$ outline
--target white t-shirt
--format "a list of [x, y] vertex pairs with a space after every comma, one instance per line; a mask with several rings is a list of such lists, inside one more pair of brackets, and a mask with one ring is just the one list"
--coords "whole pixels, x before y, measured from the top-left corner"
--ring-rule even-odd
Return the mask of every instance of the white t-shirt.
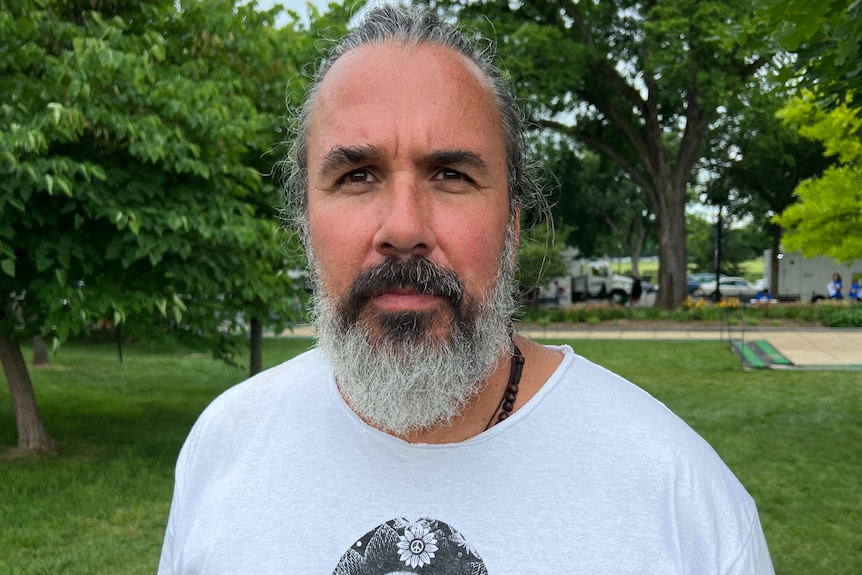
[[754, 502], [708, 444], [660, 403], [634, 385], [579, 356], [568, 347], [560, 347], [564, 361], [536, 396], [503, 422], [469, 440], [451, 445], [410, 444], [364, 424], [341, 399], [323, 354], [315, 349], [230, 389], [209, 406], [191, 431], [177, 463], [175, 492], [158, 574], [350, 575], [395, 573], [520, 575], [536, 573], [623, 574], [773, 574]]

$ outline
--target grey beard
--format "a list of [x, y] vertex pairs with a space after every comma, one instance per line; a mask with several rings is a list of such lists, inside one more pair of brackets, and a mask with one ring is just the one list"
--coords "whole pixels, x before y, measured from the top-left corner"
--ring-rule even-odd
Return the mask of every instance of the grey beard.
[[511, 355], [510, 338], [511, 318], [516, 310], [514, 273], [515, 243], [514, 228], [510, 225], [500, 259], [500, 267], [493, 289], [478, 301], [464, 294], [465, 318], [450, 322], [448, 335], [436, 339], [427, 334], [402, 333], [403, 328], [381, 336], [381, 322], [363, 315], [346, 322], [343, 302], [328, 294], [321, 283], [317, 262], [312, 250], [308, 253], [314, 289], [312, 304], [319, 346], [329, 361], [339, 388], [346, 401], [358, 415], [378, 428], [398, 436], [451, 422], [480, 391], [491, 371]]

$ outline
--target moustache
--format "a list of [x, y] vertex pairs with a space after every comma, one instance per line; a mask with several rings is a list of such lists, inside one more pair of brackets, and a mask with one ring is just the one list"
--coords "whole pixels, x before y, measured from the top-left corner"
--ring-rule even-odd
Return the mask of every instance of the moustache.
[[387, 258], [378, 264], [359, 273], [342, 307], [342, 317], [350, 324], [356, 322], [367, 303], [374, 297], [390, 291], [410, 289], [421, 295], [433, 295], [445, 298], [455, 310], [459, 309], [464, 297], [463, 283], [454, 271], [442, 268], [426, 256], [417, 255], [405, 258], [393, 256]]

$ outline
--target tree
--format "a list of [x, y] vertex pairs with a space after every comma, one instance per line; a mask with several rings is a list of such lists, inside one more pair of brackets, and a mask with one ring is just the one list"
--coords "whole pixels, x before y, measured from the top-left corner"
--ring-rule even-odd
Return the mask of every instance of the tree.
[[716, 33], [716, 27], [747, 21], [751, 5], [737, 0], [672, 0], [648, 3], [629, 0], [606, 2], [576, 2], [572, 0], [542, 1], [518, 3], [468, 2], [457, 5], [462, 15], [476, 15], [476, 26], [488, 28], [498, 42], [499, 51], [524, 97], [530, 116], [538, 126], [569, 135], [612, 160], [626, 172], [648, 200], [655, 217], [660, 257], [659, 283], [662, 287], [656, 304], [669, 309], [678, 306], [686, 295], [685, 212], [687, 188], [705, 136], [729, 95], [741, 90], [764, 61], [754, 54], [755, 44], [725, 43]]
[[689, 259], [689, 264], [694, 272], [709, 272], [714, 271], [714, 239], [715, 225], [699, 214], [689, 213], [686, 216], [686, 229], [687, 252]]
[[804, 0], [757, 0], [758, 18], [752, 22], [750, 27], [740, 27], [728, 30], [733, 35], [733, 41], [739, 41], [746, 35], [758, 34], [764, 27], [752, 28], [758, 23], [765, 24], [765, 28], [773, 31], [771, 38], [777, 49], [794, 53], [796, 64], [790, 69], [795, 75], [794, 82], [800, 81], [810, 89], [814, 89], [832, 105], [839, 105], [844, 102], [848, 93], [858, 92], [862, 84], [862, 8], [862, 2], [855, 0], [821, 0], [815, 3]]
[[631, 257], [632, 274], [639, 276], [638, 261], [652, 226], [650, 209], [644, 196], [627, 175], [613, 162], [562, 137], [550, 138], [558, 142], [553, 146], [543, 146], [542, 155], [555, 175], [559, 178], [560, 193], [554, 207], [555, 216], [572, 230], [567, 235], [568, 243], [577, 248], [585, 256], [590, 257], [624, 253]]
[[786, 229], [783, 245], [790, 250], [800, 249], [807, 255], [823, 255], [842, 262], [862, 258], [862, 160], [862, 120], [859, 109], [853, 107], [848, 95], [847, 102], [827, 111], [820, 107], [813, 93], [804, 93], [802, 97], [788, 105], [781, 113], [784, 120], [797, 127], [801, 135], [821, 143], [826, 155], [837, 159], [837, 164], [826, 169], [822, 176], [804, 181], [795, 190], [799, 200], [774, 219]]
[[[759, 257], [769, 244], [769, 239], [757, 223], [751, 221], [743, 225], [729, 225], [725, 221], [721, 237], [722, 255], [720, 265], [720, 272], [726, 275], [738, 276], [742, 274], [742, 263]], [[712, 272], [716, 269], [714, 260], [716, 224], [697, 214], [687, 214], [687, 234], [689, 262], [695, 272]]]
[[51, 439], [42, 423], [20, 346], [20, 338], [39, 335], [58, 343], [105, 317], [113, 324], [141, 328], [149, 317], [192, 337], [218, 333], [217, 328], [234, 323], [239, 312], [257, 304], [251, 315], [268, 324], [289, 322], [297, 313], [290, 296], [296, 288], [287, 270], [273, 210], [278, 203], [275, 184], [261, 178], [261, 154], [279, 140], [271, 107], [263, 114], [255, 101], [260, 89], [276, 89], [248, 71], [280, 72], [282, 81], [302, 64], [291, 60], [287, 46], [305, 46], [311, 41], [292, 42], [293, 27], [279, 33], [273, 29], [275, 10], [259, 16], [253, 7], [235, 7], [231, 1], [183, 4], [183, 11], [174, 10], [174, 1], [57, 3], [34, 0], [0, 2], [0, 81], [4, 102], [0, 112], [0, 294], [0, 354], [13, 398], [21, 450], [51, 450]]
[[[770, 37], [776, 49], [790, 52], [795, 65], [788, 67], [790, 73], [785, 79], [790, 87], [806, 86], [810, 91], [803, 93], [781, 113], [787, 124], [799, 129], [800, 134], [826, 147], [826, 157], [838, 159], [839, 165], [828, 167], [822, 178], [806, 180], [794, 191], [800, 202], [787, 208], [775, 221], [792, 228], [785, 238], [785, 247], [803, 249], [807, 254], [821, 253], [842, 261], [860, 256], [860, 251], [853, 238], [858, 236], [859, 207], [858, 190], [858, 157], [855, 151], [860, 147], [858, 121], [862, 108], [852, 105], [862, 86], [862, 1], [826, 0], [812, 4], [801, 0], [757, 0], [758, 23], [774, 31]], [[732, 30], [733, 42], [753, 33], [750, 26]]]
[[[106, 258], [98, 258], [96, 244], [103, 250], [108, 243], [111, 227], [128, 227], [129, 220], [110, 198], [100, 193], [109, 181], [102, 156], [116, 153], [117, 146], [105, 145], [118, 128], [131, 135], [120, 140], [126, 148], [154, 161], [168, 140], [170, 133], [158, 133], [148, 114], [126, 99], [148, 83], [155, 62], [164, 59], [163, 45], [157, 33], [123, 34], [126, 27], [166, 12], [167, 6], [150, 4], [130, 15], [127, 22], [95, 12], [77, 12], [73, 6], [47, 5], [41, 2], [18, 2], [11, 6], [4, 2], [0, 11], [3, 101], [0, 137], [0, 152], [2, 176], [0, 203], [0, 292], [6, 298], [0, 312], [0, 351], [12, 396], [19, 433], [19, 447], [25, 450], [50, 450], [53, 444], [39, 416], [32, 387], [20, 347], [19, 338], [29, 335], [64, 338], [86, 327], [92, 317], [108, 310], [104, 298], [87, 298], [81, 284]], [[187, 141], [178, 140], [173, 151], [188, 150]], [[102, 154], [91, 153], [90, 146], [103, 148]], [[85, 242], [80, 239], [85, 232], [91, 235]], [[88, 218], [97, 225], [84, 227]]]
[[32, 339], [33, 353], [33, 366], [46, 366], [50, 364], [50, 358], [47, 344], [40, 336], [36, 335]]
[[586, 178], [592, 178], [590, 183], [585, 182], [581, 191], [585, 190], [589, 203], [585, 215], [603, 223], [610, 232], [598, 241], [598, 245], [603, 247], [603, 254], [620, 253], [629, 255], [632, 275], [639, 277], [639, 260], [648, 234], [647, 227], [654, 224], [646, 199], [631, 179], [616, 166], [605, 158], [592, 154], [587, 154], [583, 162]]
[[[788, 63], [781, 78], [791, 91], [805, 86], [811, 91], [799, 96], [801, 100], [788, 106], [785, 116], [813, 120], [815, 106], [829, 111], [837, 106], [836, 118], [845, 117], [853, 96], [862, 86], [862, 20], [859, 16], [862, 5], [859, 1], [830, 0], [814, 3], [797, 0], [756, 0], [756, 17], [745, 26], [723, 28], [730, 42], [744, 42], [746, 37], [757, 36], [765, 29], [771, 31], [768, 40], [772, 50]], [[829, 192], [824, 189], [816, 191], [827, 182], [853, 187], [854, 171], [832, 166], [822, 180], [810, 180], [799, 186], [794, 196], [811, 198], [807, 207], [785, 205], [783, 216], [773, 219], [798, 228], [787, 245], [807, 246], [808, 253], [844, 241], [839, 237], [826, 237], [831, 233], [844, 233], [848, 228], [823, 219], [823, 214], [812, 208], [816, 204], [836, 216], [854, 218], [845, 208], [827, 208]], [[828, 138], [821, 129], [819, 135], [809, 135], [809, 146], [819, 147]], [[789, 120], [785, 129], [792, 129], [797, 120]], [[841, 203], [854, 204], [852, 194]], [[812, 217], [812, 222], [804, 223], [799, 218]], [[847, 249], [838, 248], [837, 253], [847, 253]], [[779, 251], [775, 245], [772, 254], [777, 255]], [[777, 275], [770, 279], [774, 287]], [[838, 155], [833, 151], [828, 157], [833, 158]], [[818, 221], [826, 226], [817, 229]], [[772, 265], [773, 272], [777, 273], [777, 265]], [[854, 113], [858, 115], [862, 109], [856, 108]], [[831, 162], [821, 162], [824, 167]]]
[[[257, 109], [258, 130], [246, 134], [247, 144], [243, 162], [257, 173], [260, 179], [259, 189], [248, 189], [242, 199], [253, 209], [253, 222], [246, 223], [249, 240], [244, 251], [235, 250], [229, 254], [233, 259], [219, 277], [228, 280], [223, 286], [209, 282], [207, 292], [193, 291], [198, 311], [195, 326], [217, 317], [220, 329], [249, 331], [250, 337], [249, 374], [253, 375], [262, 369], [262, 333], [265, 326], [278, 332], [295, 323], [302, 314], [303, 277], [287, 272], [305, 267], [296, 235], [281, 233], [273, 216], [281, 201], [280, 164], [286, 151], [281, 146], [290, 127], [286, 121], [286, 106], [297, 105], [304, 93], [307, 78], [302, 73], [303, 68], [317, 57], [319, 36], [343, 34], [353, 13], [362, 3], [345, 6], [333, 4], [325, 14], [312, 10], [307, 28], [294, 18], [279, 27], [273, 26], [281, 13], [280, 7], [260, 12], [254, 3], [235, 6], [235, 0], [223, 0], [219, 2], [190, 2], [183, 4], [182, 32], [174, 26], [166, 37], [178, 54], [187, 51], [189, 46], [195, 46], [196, 61], [206, 76], [237, 87]], [[239, 339], [218, 337], [219, 348], [230, 356]]]
[[[731, 101], [721, 126], [712, 133], [709, 143], [711, 150], [709, 164], [704, 166], [704, 172], [712, 175], [714, 180], [704, 188], [707, 201], [726, 207], [728, 216], [738, 221], [750, 219], [752, 223], [745, 227], [768, 233], [771, 237], [771, 249], [774, 260], [771, 268], [773, 275], [769, 284], [774, 292], [778, 290], [778, 267], [777, 263], [783, 231], [772, 218], [795, 202], [794, 190], [802, 180], [820, 175], [831, 161], [823, 157], [822, 145], [799, 135], [796, 129], [785, 124], [778, 116], [778, 112], [789, 99], [787, 91], [770, 79], [761, 78], [762, 91], [750, 91]], [[710, 198], [710, 192], [720, 197]]]
[[549, 222], [530, 228], [522, 229], [517, 257], [518, 266], [516, 272], [516, 278], [521, 291], [520, 296], [521, 301], [533, 301], [544, 279], [566, 275], [567, 265], [562, 255], [565, 244], [566, 229], [555, 230], [553, 223]]
[[604, 185], [600, 182], [596, 182], [599, 174], [589, 168], [598, 167], [598, 162], [586, 162], [578, 145], [566, 137], [553, 134], [538, 138], [535, 154], [542, 158], [545, 166], [551, 175], [548, 177], [549, 199], [555, 224], [558, 228], [567, 230], [564, 236], [558, 235], [555, 239], [556, 244], [567, 243], [586, 256], [603, 255], [601, 246], [605, 237], [609, 235], [609, 231], [603, 219], [595, 217], [593, 210], [596, 201], [605, 202], [601, 195]]

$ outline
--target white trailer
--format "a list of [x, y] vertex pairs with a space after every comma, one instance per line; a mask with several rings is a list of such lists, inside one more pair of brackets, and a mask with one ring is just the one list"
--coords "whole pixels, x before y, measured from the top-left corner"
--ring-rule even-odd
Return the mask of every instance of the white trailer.
[[[779, 253], [777, 259], [777, 286], [770, 286], [771, 295], [781, 301], [815, 301], [828, 298], [828, 284], [835, 272], [841, 275], [843, 286], [842, 292], [845, 299], [850, 284], [854, 278], [862, 278], [862, 259], [855, 260], [849, 264], [841, 264], [832, 259], [824, 257], [806, 257], [799, 251], [787, 253]], [[769, 283], [771, 276], [772, 250], [764, 250], [764, 276]]]

